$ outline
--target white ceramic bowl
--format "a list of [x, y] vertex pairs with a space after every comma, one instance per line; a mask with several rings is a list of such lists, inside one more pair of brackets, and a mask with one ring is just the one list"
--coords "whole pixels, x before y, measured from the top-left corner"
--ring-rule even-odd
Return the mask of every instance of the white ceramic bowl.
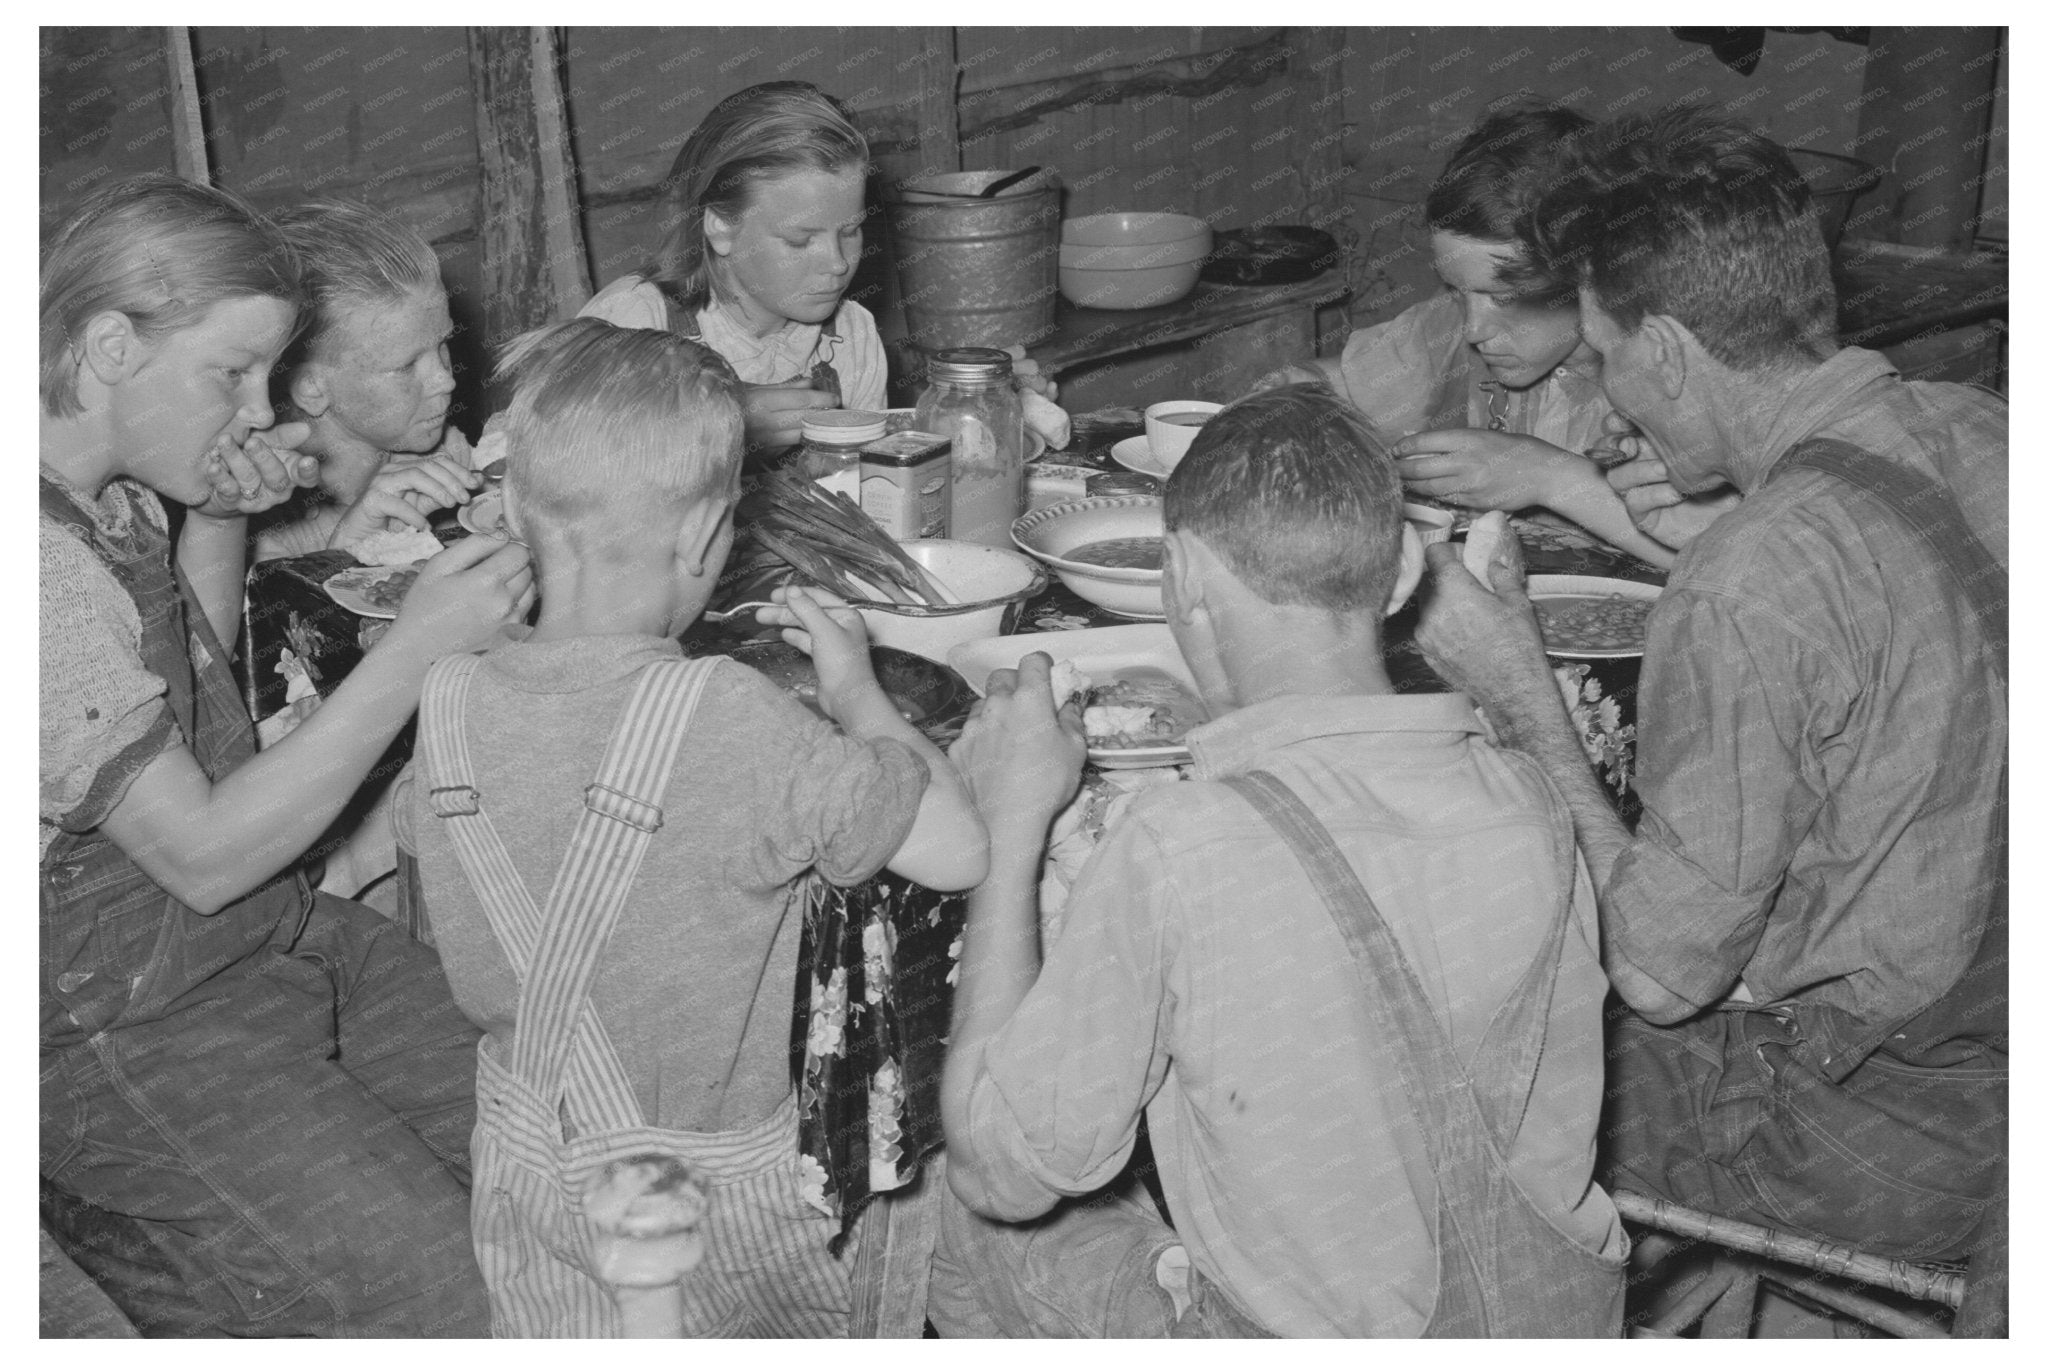
[[919, 607], [877, 603], [857, 603], [871, 642], [944, 662], [950, 649], [964, 642], [996, 636], [1013, 627], [1022, 603], [1045, 589], [1049, 581], [1047, 571], [1031, 559], [1008, 549], [942, 539], [902, 541], [901, 548], [960, 601], [956, 606]]
[[[1206, 221], [1190, 215], [1154, 212], [1116, 212], [1066, 219], [1061, 224], [1061, 243], [1063, 248], [1154, 248], [1175, 246], [1184, 251], [1191, 250], [1190, 244], [1200, 242], [1200, 255], [1207, 255], [1213, 234]], [[1192, 259], [1184, 255], [1177, 258], [1168, 257], [1152, 263], [1163, 264], [1175, 259]]]
[[1027, 514], [1012, 524], [1012, 539], [1024, 550], [1050, 567], [1065, 585], [1084, 599], [1116, 614], [1137, 619], [1162, 620], [1164, 613], [1162, 598], [1162, 569], [1116, 568], [1079, 562], [1066, 557], [1072, 550], [1104, 540], [1163, 536], [1163, 506], [1160, 497], [1145, 495], [1119, 495], [1060, 503]]
[[1404, 501], [1404, 517], [1413, 526], [1423, 547], [1449, 540], [1455, 521], [1454, 513], [1424, 504]]
[[1148, 444], [1156, 462], [1170, 473], [1185, 454], [1201, 430], [1199, 426], [1180, 424], [1164, 420], [1172, 416], [1188, 414], [1211, 415], [1222, 410], [1223, 404], [1197, 400], [1172, 400], [1150, 405], [1144, 411], [1144, 427]]
[[1160, 306], [1180, 300], [1193, 290], [1214, 239], [1207, 222], [1187, 215], [1164, 213], [1112, 213], [1067, 220], [1062, 225], [1059, 267], [1060, 291], [1076, 306], [1126, 310]]

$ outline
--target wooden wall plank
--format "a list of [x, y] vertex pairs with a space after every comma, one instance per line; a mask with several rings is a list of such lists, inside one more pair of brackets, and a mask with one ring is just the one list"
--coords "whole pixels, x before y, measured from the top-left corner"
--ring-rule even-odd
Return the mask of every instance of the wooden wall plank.
[[557, 82], [553, 33], [547, 28], [482, 27], [469, 29], [471, 79], [476, 109], [479, 221], [482, 225], [483, 313], [486, 343], [496, 345], [529, 328], [571, 315], [590, 296], [567, 134]]

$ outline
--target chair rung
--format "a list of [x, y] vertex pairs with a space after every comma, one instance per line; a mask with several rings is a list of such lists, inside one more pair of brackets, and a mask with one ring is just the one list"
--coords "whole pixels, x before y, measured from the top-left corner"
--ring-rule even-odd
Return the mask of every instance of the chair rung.
[[1910, 1261], [1887, 1258], [1809, 1236], [1754, 1225], [1623, 1190], [1612, 1191], [1612, 1201], [1623, 1219], [1737, 1250], [1855, 1280], [1956, 1309], [1962, 1302], [1964, 1275]]

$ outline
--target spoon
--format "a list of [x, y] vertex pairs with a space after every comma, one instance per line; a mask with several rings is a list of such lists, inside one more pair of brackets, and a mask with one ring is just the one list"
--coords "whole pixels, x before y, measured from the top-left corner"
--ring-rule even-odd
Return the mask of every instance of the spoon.
[[742, 602], [724, 610], [706, 610], [700, 614], [700, 619], [716, 624], [720, 624], [739, 616], [775, 604], [765, 601]]
[[1020, 183], [1038, 174], [1043, 167], [1033, 165], [1000, 178], [990, 184], [971, 197], [976, 197], [986, 199], [995, 197], [1002, 191]]
[[1038, 174], [1043, 170], [1042, 166], [1034, 165], [1000, 177], [978, 191], [962, 191], [927, 189], [915, 190], [915, 195], [942, 198], [988, 199]]

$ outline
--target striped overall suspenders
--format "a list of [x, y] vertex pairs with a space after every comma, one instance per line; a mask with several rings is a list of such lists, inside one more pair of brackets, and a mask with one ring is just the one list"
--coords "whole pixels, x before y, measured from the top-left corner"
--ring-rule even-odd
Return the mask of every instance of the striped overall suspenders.
[[[468, 654], [436, 663], [424, 687], [420, 733], [431, 811], [439, 818], [521, 984], [510, 1058], [500, 1059], [489, 1038], [480, 1048], [472, 1221], [478, 1259], [492, 1297], [493, 1331], [499, 1336], [612, 1337], [621, 1334], [619, 1306], [592, 1272], [596, 1248], [580, 1203], [584, 1181], [613, 1159], [653, 1153], [677, 1157], [710, 1186], [706, 1261], [684, 1285], [684, 1331], [691, 1335], [844, 1333], [847, 1276], [824, 1248], [837, 1225], [821, 1218], [802, 1228], [760, 1214], [764, 1207], [799, 1206], [793, 1096], [762, 1122], [730, 1133], [688, 1133], [651, 1127], [590, 998], [590, 989], [652, 836], [663, 825], [662, 799], [714, 660], [664, 661], [642, 671], [584, 796], [584, 808], [544, 906], [536, 904], [487, 812], [470, 759], [464, 722], [467, 697], [481, 660]], [[798, 1281], [797, 1309], [778, 1302], [777, 1290]], [[828, 1311], [805, 1316], [814, 1299]]]

